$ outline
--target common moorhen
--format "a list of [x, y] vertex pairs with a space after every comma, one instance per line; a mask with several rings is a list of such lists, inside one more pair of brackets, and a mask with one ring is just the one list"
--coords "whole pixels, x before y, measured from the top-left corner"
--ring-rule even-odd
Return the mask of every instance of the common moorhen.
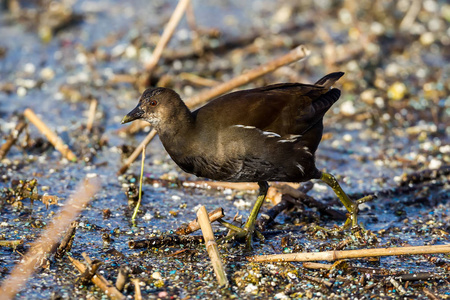
[[340, 90], [330, 87], [345, 73], [335, 72], [325, 76], [312, 85], [299, 83], [281, 83], [253, 89], [237, 91], [221, 96], [192, 112], [187, 107], [176, 92], [170, 89], [158, 87], [146, 90], [140, 98], [137, 106], [123, 118], [122, 124], [138, 119], [146, 119], [157, 131], [161, 141], [168, 153], [181, 169], [189, 173], [215, 180], [237, 182], [258, 182], [260, 189], [259, 195], [247, 222], [242, 229], [235, 229], [234, 237], [247, 237], [247, 246], [250, 247], [256, 219], [268, 189], [268, 181], [303, 182], [312, 179], [320, 179], [332, 188], [351, 215], [345, 225], [357, 226], [358, 201], [353, 201], [346, 195], [333, 175], [318, 170], [315, 165], [315, 152], [322, 137], [324, 115], [340, 96]]

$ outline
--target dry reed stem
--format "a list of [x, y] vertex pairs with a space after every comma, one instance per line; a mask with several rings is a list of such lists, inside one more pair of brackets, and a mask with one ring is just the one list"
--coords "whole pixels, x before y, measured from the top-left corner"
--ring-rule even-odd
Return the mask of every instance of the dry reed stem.
[[433, 293], [426, 287], [423, 287], [424, 296], [425, 294], [429, 299], [434, 300], [441, 300], [442, 298], [437, 296]]
[[400, 31], [401, 30], [409, 30], [410, 28], [414, 23], [422, 7], [422, 3], [424, 3], [420, 0], [413, 0], [407, 12], [401, 22], [399, 26]]
[[23, 244], [24, 242], [24, 240], [20, 239], [16, 240], [0, 240], [0, 247], [6, 247], [15, 248]]
[[396, 280], [392, 277], [389, 277], [388, 279], [391, 284], [395, 287], [396, 292], [403, 296], [403, 294], [404, 296], [407, 292], [403, 286]]
[[32, 245], [21, 261], [14, 268], [8, 278], [4, 280], [0, 288], [1, 299], [13, 299], [21, 287], [28, 279], [34, 271], [35, 262], [40, 261], [49, 253], [54, 249], [59, 239], [62, 232], [64, 232], [75, 218], [96, 193], [100, 186], [99, 180], [94, 179], [90, 179], [81, 184], [59, 212], [52, 220], [50, 224], [40, 237]]
[[158, 63], [164, 49], [170, 40], [173, 34], [185, 11], [188, 4], [189, 4], [190, 0], [180, 0], [177, 5], [170, 19], [165, 28], [163, 33], [154, 50], [150, 61], [146, 64], [145, 68], [147, 72], [151, 73], [151, 72]]
[[70, 250], [72, 246], [73, 240], [75, 236], [77, 225], [78, 227], [78, 223], [77, 221], [73, 221], [68, 229], [65, 234], [56, 250], [55, 257], [58, 258], [62, 258], [66, 252], [70, 251]]
[[126, 267], [121, 267], [119, 270], [115, 285], [116, 288], [120, 291], [122, 291], [128, 279], [128, 275], [129, 273]]
[[135, 288], [135, 295], [134, 299], [137, 300], [142, 300], [142, 296], [140, 288], [140, 280], [135, 278], [136, 279], [131, 279], [131, 281], [133, 284]]
[[145, 128], [150, 126], [150, 123], [147, 122], [143, 120], [136, 120], [127, 126], [122, 127], [116, 131], [119, 135], [123, 135], [123, 134], [127, 135], [131, 135], [140, 131], [144, 129]]
[[302, 266], [305, 268], [310, 269], [316, 269], [331, 270], [333, 266], [333, 264], [327, 264], [311, 262], [304, 262]]
[[408, 247], [379, 248], [371, 249], [352, 250], [340, 251], [330, 251], [318, 252], [300, 253], [265, 255], [247, 257], [248, 261], [261, 262], [275, 262], [298, 261], [319, 261], [317, 260], [331, 261], [343, 259], [384, 256], [411, 255], [444, 253], [450, 253], [450, 244], [448, 245], [418, 246]]
[[92, 260], [88, 255], [86, 252], [82, 252], [82, 256], [85, 260], [87, 263], [88, 264], [92, 264]]
[[[188, 107], [192, 109], [192, 108], [202, 104], [215, 97], [247, 83], [275, 70], [280, 67], [304, 58], [309, 55], [310, 51], [304, 46], [300, 45], [288, 53], [265, 64], [236, 77], [227, 82], [218, 85], [193, 97], [187, 99], [185, 102]], [[146, 146], [153, 138], [156, 134], [156, 130], [152, 129], [146, 137], [126, 161], [117, 174], [120, 175], [125, 173], [128, 168], [136, 159], [144, 146]]]
[[300, 45], [288, 53], [265, 64], [252, 70], [251, 70], [213, 88], [200, 93], [190, 98], [185, 101], [186, 105], [191, 108], [196, 107], [211, 99], [227, 92], [235, 88], [243, 85], [275, 70], [280, 67], [299, 60], [309, 55], [310, 51], [304, 46]]
[[150, 132], [134, 151], [126, 160], [123, 165], [117, 173], [117, 175], [120, 175], [125, 173], [128, 168], [136, 159], [146, 146], [153, 138], [157, 133], [155, 129], [152, 129]]
[[96, 277], [96, 273], [99, 267], [103, 264], [101, 261], [97, 260], [92, 261], [86, 253], [84, 253], [83, 257], [87, 257], [88, 259], [85, 258], [87, 263], [87, 266], [84, 272], [83, 271], [78, 279], [80, 283], [81, 282], [82, 285], [88, 285], [92, 280], [95, 275]]
[[[193, 221], [186, 225], [179, 228], [174, 232], [177, 234], [182, 235], [186, 235], [196, 231], [200, 229], [200, 226], [197, 220], [193, 220]], [[225, 216], [223, 210], [223, 208], [218, 208], [208, 214], [209, 219], [211, 223], [215, 221], [224, 217]]]
[[11, 147], [15, 144], [17, 140], [24, 128], [26, 128], [27, 123], [21, 118], [6, 140], [6, 141], [0, 148], [0, 160], [4, 158], [7, 154]]
[[208, 87], [212, 87], [217, 85], [220, 83], [219, 82], [215, 80], [202, 77], [192, 73], [183, 72], [178, 75], [182, 80], [184, 80], [188, 81], [194, 84], [200, 85]]
[[44, 134], [49, 141], [55, 148], [57, 150], [66, 158], [71, 161], [75, 161], [78, 159], [75, 155], [62, 140], [62, 139], [57, 136], [54, 132], [50, 130], [44, 122], [28, 107], [24, 112], [24, 116], [32, 123], [37, 127], [42, 134]]
[[330, 288], [332, 287], [334, 283], [330, 281], [326, 280], [325, 279], [312, 276], [306, 275], [304, 275], [300, 276], [313, 282], [315, 282], [321, 284], [328, 288]]
[[212, 265], [217, 279], [220, 286], [228, 286], [228, 281], [220, 255], [217, 244], [214, 237], [213, 232], [206, 208], [203, 206], [201, 206], [197, 213], [198, 222], [202, 231], [203, 236], [205, 241], [206, 248], [211, 260]]
[[[105, 292], [106, 295], [112, 299], [125, 299], [125, 296], [119, 291], [109, 282], [101, 275], [96, 274], [96, 275], [92, 277], [91, 281], [98, 287]], [[80, 261], [70, 256], [68, 256], [73, 265], [77, 268], [80, 273], [84, 273], [86, 270], [86, 266]]]
[[92, 99], [90, 102], [90, 104], [88, 114], [88, 119], [87, 123], [86, 128], [88, 132], [91, 132], [95, 119], [96, 111], [98, 105], [98, 101], [96, 99]]

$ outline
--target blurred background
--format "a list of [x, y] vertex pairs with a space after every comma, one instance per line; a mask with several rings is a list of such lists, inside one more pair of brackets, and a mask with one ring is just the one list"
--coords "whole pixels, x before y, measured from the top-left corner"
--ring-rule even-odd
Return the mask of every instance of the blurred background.
[[[129, 128], [119, 124], [123, 116], [135, 106], [141, 91], [149, 86], [162, 86], [174, 89], [185, 99], [246, 72], [287, 53], [298, 45], [305, 45], [311, 54], [305, 59], [282, 67], [240, 88], [249, 88], [282, 82], [312, 83], [328, 72], [343, 71], [346, 75], [335, 85], [343, 91], [341, 98], [326, 115], [323, 141], [317, 153], [318, 167], [338, 175], [345, 191], [355, 195], [379, 191], [384, 196], [364, 209], [361, 219], [369, 229], [388, 231], [407, 223], [413, 228], [403, 238], [414, 244], [440, 240], [430, 230], [416, 233], [410, 218], [448, 233], [450, 141], [450, 4], [444, 0], [278, 1], [192, 0], [156, 66], [149, 67], [155, 47], [178, 1], [146, 0], [35, 1], [1, 0], [0, 20], [0, 144], [4, 143], [18, 123], [25, 108], [31, 108], [53, 131], [57, 132], [78, 157], [77, 163], [68, 162], [31, 124], [0, 162], [1, 217], [0, 235], [4, 238], [23, 238], [31, 241], [55, 209], [36, 202], [32, 211], [28, 202], [21, 203], [13, 193], [19, 181], [38, 180], [37, 190], [66, 199], [78, 182], [87, 176], [99, 176], [105, 187], [81, 218], [82, 224], [74, 252], [90, 249], [94, 256], [106, 251], [96, 229], [105, 232], [119, 230], [114, 248], [128, 255], [132, 255], [126, 244], [128, 238], [176, 229], [180, 225], [195, 218], [195, 211], [200, 203], [211, 209], [222, 205], [229, 217], [240, 211], [246, 214], [255, 194], [226, 190], [222, 192], [179, 188], [153, 181], [197, 180], [195, 176], [183, 173], [171, 160], [157, 139], [148, 146], [145, 170], [146, 181], [141, 219], [137, 228], [130, 225], [127, 201], [136, 185], [140, 168], [138, 161], [123, 175], [115, 175], [123, 162], [149, 131], [148, 127]], [[425, 171], [436, 175], [434, 185], [422, 185], [405, 194], [388, 197], [386, 191], [411, 183], [406, 175]], [[38, 275], [30, 285], [48, 296], [58, 288], [67, 294], [71, 287], [70, 281], [57, 281], [46, 292], [42, 289], [43, 275]], [[334, 200], [332, 191], [317, 182], [310, 194], [317, 199]], [[0, 249], [9, 259], [0, 260], [6, 274], [16, 258], [7, 250]], [[94, 123], [87, 129], [88, 111], [94, 100], [97, 104]], [[305, 221], [301, 217], [290, 215], [278, 221], [293, 224]], [[151, 274], [159, 264], [153, 260], [147, 272]], [[101, 218], [106, 207], [113, 213], [107, 218]], [[178, 292], [177, 279], [167, 277]], [[236, 287], [238, 295], [246, 295], [244, 288]], [[317, 247], [317, 241], [308, 241], [310, 248]], [[388, 235], [379, 237], [384, 243], [392, 237]], [[408, 268], [415, 264], [404, 262], [400, 267]], [[274, 295], [259, 288], [260, 295]]]

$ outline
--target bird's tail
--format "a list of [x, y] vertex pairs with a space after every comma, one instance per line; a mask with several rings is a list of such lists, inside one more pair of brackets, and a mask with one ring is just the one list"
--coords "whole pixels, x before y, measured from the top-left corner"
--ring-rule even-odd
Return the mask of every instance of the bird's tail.
[[339, 79], [344, 75], [344, 72], [335, 72], [324, 76], [324, 77], [318, 80], [315, 84], [315, 85], [319, 85], [324, 87], [328, 89]]

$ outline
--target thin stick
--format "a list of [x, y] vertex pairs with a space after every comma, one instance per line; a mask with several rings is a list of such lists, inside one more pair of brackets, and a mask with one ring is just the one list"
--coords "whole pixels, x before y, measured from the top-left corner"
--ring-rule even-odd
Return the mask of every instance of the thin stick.
[[446, 253], [450, 253], [450, 244], [448, 245], [418, 246], [408, 247], [379, 248], [371, 249], [352, 250], [340, 251], [329, 251], [319, 252], [299, 253], [266, 255], [246, 257], [248, 260], [258, 262], [275, 262], [298, 261], [316, 261], [320, 260], [331, 261], [343, 259], [355, 258], [372, 257], [385, 256], [408, 255], [427, 254]]
[[68, 147], [54, 132], [50, 130], [44, 122], [28, 107], [24, 112], [25, 117], [27, 117], [29, 121], [35, 125], [46, 137], [53, 146], [65, 157], [69, 160], [74, 162], [78, 159], [75, 155]]
[[191, 236], [169, 235], [165, 235], [163, 236], [151, 237], [145, 240], [131, 240], [127, 243], [130, 249], [151, 248], [155, 248], [167, 246], [185, 244], [183, 245], [190, 244], [199, 244], [204, 242], [204, 238], [201, 236]]
[[4, 280], [0, 289], [0, 293], [3, 299], [13, 299], [21, 287], [31, 275], [34, 271], [34, 264], [36, 260], [40, 261], [54, 248], [60, 237], [61, 232], [64, 232], [75, 218], [96, 193], [100, 186], [99, 180], [91, 179], [86, 181], [80, 185], [58, 214], [55, 216], [50, 224], [40, 237], [32, 245], [30, 249], [20, 262], [15, 267], [8, 278]]
[[390, 282], [395, 288], [397, 292], [401, 295], [403, 295], [407, 293], [407, 292], [401, 284], [396, 280], [393, 277], [389, 277], [388, 279]]
[[214, 237], [210, 221], [209, 222], [208, 214], [205, 207], [201, 206], [197, 213], [198, 222], [199, 222], [205, 241], [206, 248], [211, 260], [216, 277], [220, 286], [228, 286], [228, 281], [220, 255], [217, 244]]
[[334, 283], [330, 281], [326, 280], [325, 279], [312, 276], [306, 275], [302, 275], [302, 277], [309, 280], [323, 285], [327, 287], [327, 288], [331, 288], [332, 287]]
[[0, 240], [0, 247], [7, 247], [14, 248], [14, 249], [19, 246], [23, 244], [24, 242], [24, 240], [20, 239], [16, 240]]
[[299, 60], [309, 55], [310, 51], [304, 46], [300, 45], [288, 53], [265, 64], [236, 77], [211, 89], [205, 91], [190, 98], [185, 101], [186, 105], [191, 108], [199, 106], [208, 100], [218, 96], [247, 83], [275, 70], [280, 67]]
[[58, 258], [62, 258], [66, 252], [70, 251], [72, 246], [73, 240], [75, 236], [77, 225], [78, 227], [78, 223], [79, 222], [76, 221], [72, 222], [69, 228], [66, 232], [63, 238], [56, 251], [55, 257]]
[[96, 99], [92, 99], [90, 103], [88, 115], [88, 119], [87, 123], [86, 128], [88, 132], [91, 132], [95, 118], [98, 102]]
[[[87, 266], [84, 272], [82, 272], [82, 273], [79, 278], [78, 278], [83, 285], [87, 285], [90, 281], [91, 282], [93, 277], [95, 276], [98, 269], [103, 263], [99, 260], [95, 260], [93, 261], [89, 258], [87, 261]], [[87, 254], [84, 255], [88, 257]]]
[[406, 30], [410, 28], [413, 24], [417, 16], [420, 12], [422, 5], [422, 1], [420, 0], [413, 0], [407, 12], [401, 22], [399, 26], [400, 31], [401, 30]]
[[[112, 299], [125, 299], [125, 296], [119, 291], [109, 282], [101, 275], [97, 274], [96, 275], [92, 277], [91, 281], [98, 287], [105, 292], [105, 294], [109, 296]], [[73, 265], [77, 268], [80, 273], [84, 273], [86, 270], [86, 266], [80, 261], [70, 256], [68, 256]]]
[[148, 135], [146, 137], [138, 146], [126, 161], [119, 171], [118, 170], [117, 175], [120, 175], [125, 173], [128, 168], [136, 159], [149, 142], [150, 142], [157, 133], [155, 129], [152, 129]]
[[[304, 46], [300, 45], [283, 56], [275, 59], [263, 65], [238, 76], [225, 83], [220, 84], [216, 87], [189, 98], [185, 101], [186, 105], [190, 108], [196, 107], [217, 96], [247, 83], [275, 70], [276, 69], [282, 66], [304, 58], [309, 55], [310, 51]], [[138, 156], [143, 146], [148, 144], [156, 134], [156, 130], [152, 129], [145, 139], [140, 144], [126, 161], [117, 174], [119, 175], [123, 174]]]
[[327, 264], [311, 262], [304, 262], [303, 265], [304, 268], [311, 269], [316, 269], [331, 270], [333, 266], [332, 264]]
[[178, 75], [181, 79], [182, 79], [190, 82], [194, 84], [210, 87], [212, 87], [218, 85], [219, 83], [218, 81], [202, 77], [192, 73], [183, 72]]
[[92, 263], [92, 259], [90, 258], [86, 252], [82, 252], [82, 256], [85, 260], [87, 263], [87, 264], [91, 264]]
[[144, 147], [142, 149], [142, 157], [141, 166], [140, 181], [139, 188], [138, 201], [135, 208], [134, 212], [132, 216], [132, 221], [134, 221], [138, 212], [141, 202], [142, 197], [142, 193], [143, 177], [144, 171], [145, 153], [145, 148], [146, 150], [145, 144]]
[[135, 295], [134, 299], [137, 300], [142, 300], [142, 296], [140, 288], [140, 280], [136, 278], [135, 279], [131, 279], [131, 281], [134, 285], [135, 289]]
[[151, 72], [158, 63], [164, 49], [170, 40], [175, 30], [183, 15], [190, 0], [180, 0], [177, 5], [159, 41], [153, 52], [151, 59], [145, 66], [147, 72]]
[[424, 293], [429, 299], [434, 300], [438, 300], [443, 299], [437, 296], [428, 289], [429, 288], [423, 287], [423, 291]]
[[[197, 220], [193, 220], [193, 221], [186, 225], [179, 228], [175, 231], [176, 234], [183, 235], [187, 235], [200, 229], [200, 226]], [[215, 221], [224, 217], [225, 216], [223, 210], [223, 208], [218, 208], [208, 214], [209, 219], [211, 223]]]
[[6, 141], [0, 148], [0, 160], [4, 158], [7, 154], [10, 149], [16, 142], [23, 129], [26, 128], [27, 123], [23, 120], [23, 117], [21, 117], [15, 128], [11, 132]]
[[122, 266], [119, 270], [119, 272], [116, 280], [115, 287], [120, 291], [122, 291], [128, 279], [128, 273], [129, 275], [128, 267], [124, 266]]

